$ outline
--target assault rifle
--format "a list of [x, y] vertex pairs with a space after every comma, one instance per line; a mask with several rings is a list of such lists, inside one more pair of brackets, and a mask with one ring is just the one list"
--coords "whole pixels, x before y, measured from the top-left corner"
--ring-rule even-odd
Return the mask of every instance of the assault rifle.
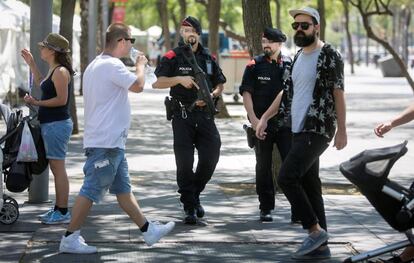
[[[194, 54], [192, 50], [191, 44], [183, 45], [183, 49], [182, 53], [186, 61], [190, 64], [194, 74], [195, 81], [198, 86], [197, 96], [197, 100], [203, 100], [206, 104], [208, 112], [211, 117], [218, 113], [212, 98], [210, 92], [207, 82], [205, 73], [198, 64], [195, 58]], [[192, 111], [196, 105], [196, 101], [195, 100], [189, 108], [189, 111]]]

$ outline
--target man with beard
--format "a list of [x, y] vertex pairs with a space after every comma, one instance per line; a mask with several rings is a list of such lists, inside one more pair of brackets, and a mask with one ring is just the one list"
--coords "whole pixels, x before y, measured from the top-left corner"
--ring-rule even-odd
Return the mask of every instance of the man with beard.
[[[176, 162], [178, 191], [181, 195], [180, 200], [183, 204], [185, 213], [184, 223], [189, 224], [196, 224], [197, 218], [202, 218], [205, 213], [200, 203], [200, 195], [213, 173], [219, 158], [221, 143], [220, 136], [215, 124], [214, 119], [207, 111], [205, 102], [197, 99], [197, 84], [194, 80], [192, 67], [185, 59], [183, 55], [183, 46], [190, 44], [198, 64], [204, 72], [213, 98], [219, 97], [223, 90], [223, 84], [226, 80], [214, 58], [200, 43], [201, 27], [200, 23], [196, 18], [189, 16], [182, 21], [180, 31], [182, 39], [178, 47], [169, 51], [164, 55], [156, 69], [157, 81], [153, 84], [153, 88], [160, 89], [171, 87], [170, 92], [172, 108], [172, 124], [174, 140], [174, 151]], [[198, 150], [198, 162], [195, 172], [193, 171], [194, 149]]]
[[[291, 62], [290, 58], [281, 54], [282, 43], [286, 41], [286, 37], [280, 30], [271, 28], [266, 28], [263, 33], [262, 40], [263, 55], [257, 56], [248, 63], [245, 69], [240, 89], [240, 93], [243, 97], [243, 103], [247, 113], [248, 118], [255, 131], [260, 118], [269, 107], [278, 94], [283, 90], [284, 82], [286, 79], [288, 67], [290, 67]], [[284, 160], [290, 148], [291, 136], [291, 130], [287, 127], [283, 127], [276, 129], [275, 117], [268, 121], [268, 125], [266, 132], [270, 135], [264, 140], [255, 140], [256, 168], [256, 191], [258, 195], [260, 214], [260, 221], [273, 221], [271, 213], [275, 206], [275, 196], [274, 183], [272, 173], [272, 155], [274, 143], [276, 143], [282, 160]], [[292, 222], [298, 221], [292, 215]]]
[[339, 53], [330, 45], [319, 40], [320, 20], [318, 12], [312, 8], [306, 7], [301, 9], [288, 11], [295, 21], [291, 26], [295, 30], [294, 43], [301, 48], [293, 60], [291, 73], [287, 81], [287, 89], [282, 93], [286, 99], [281, 99], [282, 95], [278, 95], [268, 111], [264, 113], [257, 126], [256, 136], [262, 139], [266, 138], [266, 132], [267, 120], [277, 113], [276, 119], [284, 119], [291, 122], [293, 137], [291, 148], [285, 160], [282, 165], [278, 179], [278, 183], [301, 221], [303, 228], [307, 230], [309, 234], [299, 249], [291, 257], [295, 259], [321, 259], [330, 258], [331, 254], [327, 244], [328, 238], [326, 220], [319, 173], [319, 157], [327, 148], [330, 141], [334, 139], [333, 146], [340, 150], [346, 146], [347, 140], [345, 121], [345, 111], [343, 61]]

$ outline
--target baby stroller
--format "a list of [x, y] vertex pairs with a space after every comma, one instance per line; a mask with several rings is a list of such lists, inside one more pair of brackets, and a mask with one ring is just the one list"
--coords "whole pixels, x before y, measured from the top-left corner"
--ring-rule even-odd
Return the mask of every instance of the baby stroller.
[[344, 263], [365, 261], [383, 254], [392, 252], [414, 244], [414, 236], [412, 232], [414, 225], [414, 182], [408, 189], [392, 181], [387, 178], [391, 169], [395, 162], [407, 152], [407, 140], [402, 143], [391, 147], [366, 150], [353, 157], [340, 165], [340, 170], [346, 178], [358, 187], [362, 193], [391, 227], [400, 232], [404, 232], [407, 238], [406, 240], [398, 242], [373, 250], [350, 257], [345, 260]]
[[[47, 160], [45, 157], [43, 141], [41, 139], [40, 129], [38, 125], [34, 124], [33, 120], [37, 117], [37, 111], [28, 104], [29, 108], [35, 113], [24, 117], [23, 116], [22, 110], [11, 111], [7, 106], [0, 104], [0, 111], [6, 126], [6, 134], [0, 138], [0, 167], [3, 167], [0, 171], [0, 198], [0, 223], [5, 224], [12, 224], [17, 221], [19, 214], [19, 207], [17, 201], [4, 193], [4, 181], [6, 184], [6, 188], [12, 192], [21, 192], [28, 188], [32, 178], [30, 174], [34, 173], [39, 174], [47, 167]], [[23, 128], [26, 121], [28, 123], [36, 148], [38, 155], [38, 162], [34, 163], [17, 162], [17, 159]]]

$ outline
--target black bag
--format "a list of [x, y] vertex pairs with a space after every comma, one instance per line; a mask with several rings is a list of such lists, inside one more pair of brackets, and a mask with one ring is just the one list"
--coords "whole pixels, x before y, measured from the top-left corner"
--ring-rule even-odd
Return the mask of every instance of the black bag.
[[43, 140], [41, 134], [40, 125], [36, 124], [31, 124], [29, 125], [32, 135], [36, 148], [38, 156], [38, 161], [36, 162], [32, 162], [28, 163], [30, 170], [31, 174], [40, 174], [47, 168], [48, 164], [48, 159], [46, 158], [46, 154]]
[[29, 186], [32, 179], [27, 163], [15, 161], [11, 166], [9, 170], [5, 172], [6, 176], [6, 188], [11, 192], [21, 192], [27, 189]]

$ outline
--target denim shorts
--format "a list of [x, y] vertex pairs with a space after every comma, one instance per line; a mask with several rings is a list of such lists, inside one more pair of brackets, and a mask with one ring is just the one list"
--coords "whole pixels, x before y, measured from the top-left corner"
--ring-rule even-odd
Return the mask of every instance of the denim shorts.
[[83, 169], [85, 176], [79, 195], [86, 197], [96, 203], [99, 203], [108, 189], [110, 193], [115, 195], [127, 193], [131, 193], [131, 188], [127, 161], [125, 157], [125, 150], [118, 148], [86, 148], [85, 153], [87, 159]]
[[72, 133], [73, 123], [71, 119], [69, 119], [40, 124], [42, 137], [43, 138], [46, 154], [46, 158], [54, 160], [64, 160], [67, 152], [69, 140]]

